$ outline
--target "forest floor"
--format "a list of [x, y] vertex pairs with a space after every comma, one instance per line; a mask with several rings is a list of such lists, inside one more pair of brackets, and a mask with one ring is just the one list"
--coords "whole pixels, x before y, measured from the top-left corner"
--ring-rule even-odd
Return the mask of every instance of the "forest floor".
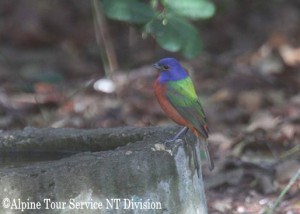
[[[209, 213], [262, 213], [278, 196], [300, 167], [300, 4], [297, 0], [264, 2], [254, 1], [229, 2], [225, 1], [217, 3], [217, 15], [210, 20], [197, 23], [205, 48], [201, 55], [193, 60], [186, 61], [178, 55], [168, 53], [160, 49], [151, 38], [141, 39], [141, 33], [132, 27], [122, 23], [109, 21], [109, 29], [119, 63], [119, 71], [104, 73], [99, 46], [96, 41], [90, 1], [43, 1], [35, 0], [14, 2], [6, 0], [0, 3], [0, 129], [5, 130], [21, 129], [27, 126], [44, 127], [65, 127], [88, 128], [127, 126], [158, 126], [172, 123], [163, 113], [153, 95], [153, 83], [157, 72], [150, 66], [159, 59], [168, 56], [174, 56], [180, 59], [191, 75], [209, 122], [210, 134], [209, 141], [216, 168], [212, 173], [204, 166], [204, 176], [206, 181]], [[276, 213], [300, 213], [300, 180], [298, 180], [287, 193], [277, 209]], [[96, 88], [94, 82], [106, 76], [111, 74], [115, 90], [111, 93], [101, 92], [101, 85]]]

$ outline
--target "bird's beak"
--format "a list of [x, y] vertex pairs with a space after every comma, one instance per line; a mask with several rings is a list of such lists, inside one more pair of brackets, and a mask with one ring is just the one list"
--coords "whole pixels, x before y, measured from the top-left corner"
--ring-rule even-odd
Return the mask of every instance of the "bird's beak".
[[160, 70], [160, 67], [158, 63], [155, 63], [154, 65], [153, 63], [153, 67], [159, 70]]

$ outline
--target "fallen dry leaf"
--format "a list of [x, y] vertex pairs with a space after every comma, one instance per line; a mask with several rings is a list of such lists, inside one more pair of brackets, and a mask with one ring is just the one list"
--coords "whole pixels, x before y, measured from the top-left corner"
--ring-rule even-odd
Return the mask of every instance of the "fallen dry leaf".
[[250, 124], [246, 129], [247, 132], [252, 132], [258, 129], [262, 129], [266, 131], [274, 129], [279, 124], [281, 120], [277, 117], [274, 117], [270, 114], [266, 112], [261, 112], [255, 115], [254, 116], [251, 123]]
[[288, 182], [294, 175], [300, 167], [300, 163], [296, 160], [290, 160], [279, 164], [276, 168], [276, 175], [277, 181], [282, 182]]
[[240, 93], [239, 94], [237, 100], [239, 106], [240, 106], [244, 109], [246, 109], [246, 111], [251, 113], [257, 111], [262, 106], [263, 102], [263, 96], [261, 91], [251, 90], [253, 91], [244, 91]]
[[300, 47], [296, 48], [294, 48], [287, 44], [284, 45], [283, 45], [279, 48], [279, 52], [285, 63], [290, 66], [295, 66], [300, 64]]
[[283, 124], [280, 129], [280, 131], [283, 136], [284, 137], [289, 140], [291, 140], [295, 137], [296, 133], [296, 130], [294, 125], [288, 124]]
[[209, 136], [209, 142], [213, 144], [218, 145], [218, 146], [221, 151], [225, 151], [229, 149], [230, 148], [232, 144], [232, 140], [228, 138], [228, 137], [221, 133], [211, 133]]
[[226, 199], [219, 200], [215, 200], [213, 204], [212, 203], [212, 208], [222, 213], [226, 213], [230, 210], [232, 209], [232, 199], [230, 198], [224, 198]]
[[211, 99], [216, 102], [228, 102], [233, 101], [234, 97], [234, 95], [232, 91], [229, 89], [225, 88], [220, 90], [219, 90], [212, 95]]

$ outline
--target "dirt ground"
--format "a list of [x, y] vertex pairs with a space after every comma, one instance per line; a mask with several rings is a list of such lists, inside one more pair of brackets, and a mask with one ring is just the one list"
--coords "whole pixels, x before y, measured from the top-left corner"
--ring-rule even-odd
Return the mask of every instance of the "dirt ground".
[[[154, 98], [153, 88], [156, 72], [151, 65], [160, 58], [171, 56], [180, 59], [193, 78], [195, 86], [208, 118], [210, 130], [210, 145], [216, 168], [212, 173], [204, 165], [204, 176], [206, 180], [209, 213], [262, 213], [277, 197], [300, 167], [300, 2], [296, 0], [285, 1], [281, 0], [263, 1], [246, 0], [242, 1], [216, 1], [217, 13], [212, 19], [195, 23], [198, 28], [204, 44], [204, 49], [200, 56], [192, 60], [186, 60], [177, 54], [164, 51], [149, 37], [143, 39], [139, 28], [125, 23], [107, 20], [107, 27], [117, 60], [116, 71], [110, 71], [102, 61], [104, 50], [102, 44], [96, 41], [91, 1], [60, 0], [42, 1], [36, 0], [20, 1], [1, 0], [0, 8], [0, 129], [5, 130], [21, 129], [27, 126], [44, 127], [66, 127], [87, 128], [129, 126], [158, 126], [172, 123], [164, 114]], [[300, 213], [300, 181], [298, 180], [283, 198], [276, 212], [292, 214]], [[93, 83], [109, 76], [113, 79], [112, 91], [108, 93], [103, 91], [103, 85]]]

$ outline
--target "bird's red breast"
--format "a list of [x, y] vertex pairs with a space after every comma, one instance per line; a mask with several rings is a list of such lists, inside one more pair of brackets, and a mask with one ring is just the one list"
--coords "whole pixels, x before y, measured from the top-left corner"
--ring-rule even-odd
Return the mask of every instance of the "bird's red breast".
[[[196, 130], [193, 126], [192, 124], [191, 124], [182, 117], [172, 105], [168, 100], [166, 97], [166, 93], [167, 87], [166, 89], [166, 84], [159, 83], [158, 79], [157, 79], [154, 84], [154, 89], [155, 95], [164, 112], [166, 113], [168, 117], [178, 124], [184, 126], [185, 126], [192, 130], [193, 133], [198, 137], [199, 137], [203, 134], [200, 134], [199, 130]], [[205, 132], [208, 133], [208, 129], [207, 125], [203, 125], [205, 126], [203, 127]], [[206, 135], [205, 138], [203, 135], [204, 139], [206, 139]]]
[[161, 83], [159, 83], [158, 79], [157, 79], [154, 84], [154, 89], [155, 95], [161, 107], [170, 119], [171, 119], [178, 124], [181, 125], [189, 127], [189, 125], [185, 119], [181, 116], [179, 114], [176, 109], [172, 106], [166, 97], [166, 85]]

